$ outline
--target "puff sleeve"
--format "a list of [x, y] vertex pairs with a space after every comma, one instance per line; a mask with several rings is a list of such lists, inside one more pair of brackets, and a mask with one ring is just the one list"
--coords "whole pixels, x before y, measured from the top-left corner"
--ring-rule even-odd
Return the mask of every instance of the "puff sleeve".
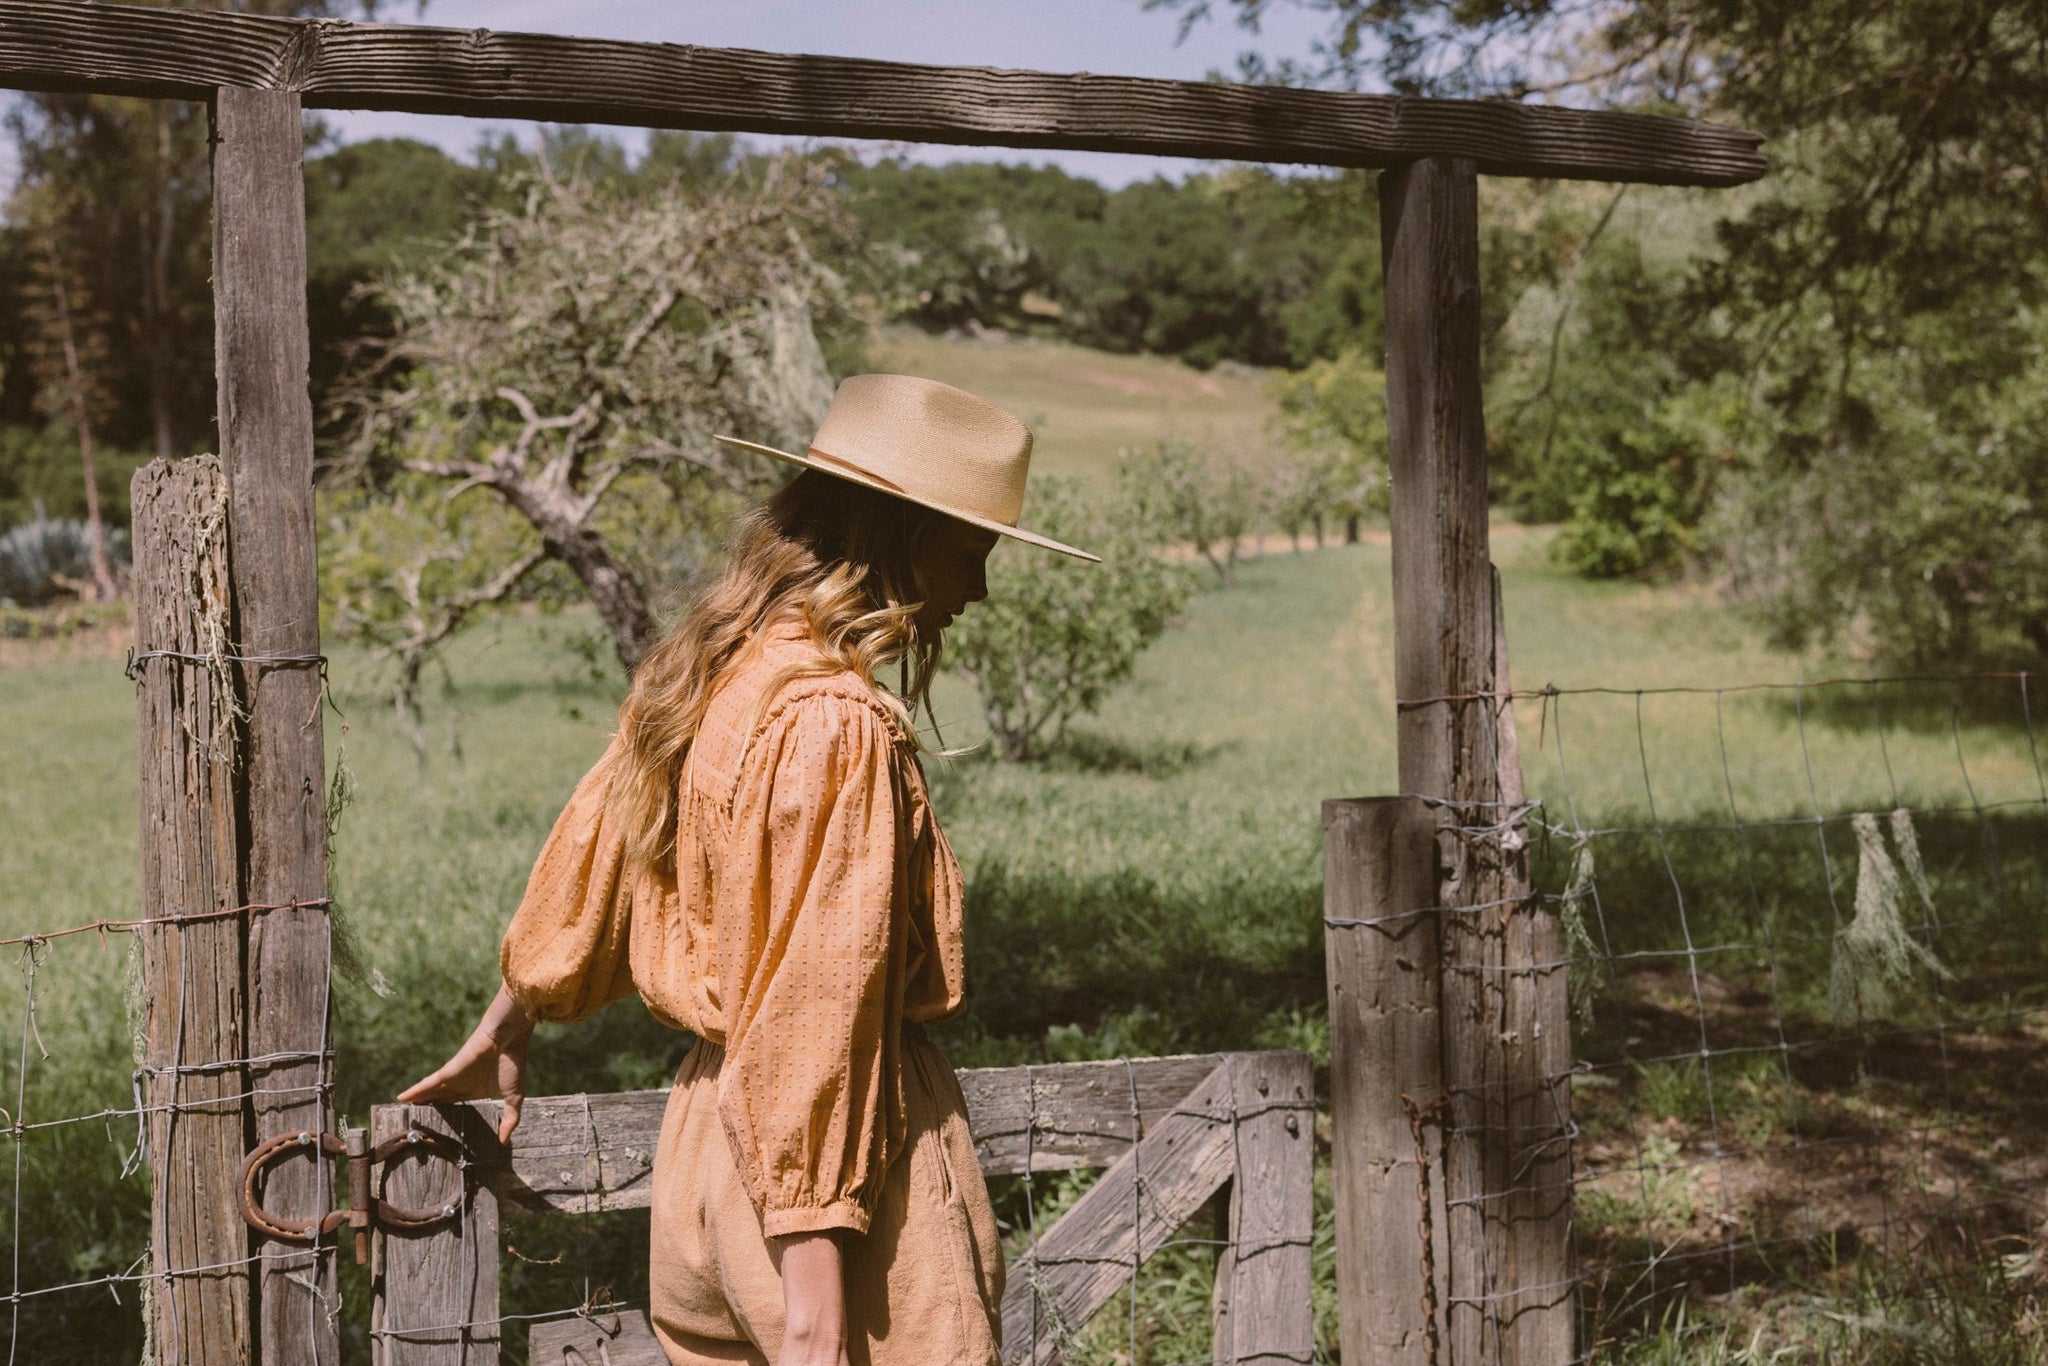
[[607, 816], [606, 808], [621, 747], [616, 741], [575, 790], [543, 846], [521, 902], [500, 943], [500, 967], [508, 991], [530, 1018], [562, 1024], [581, 1019], [634, 990], [630, 960], [632, 880], [623, 828]]
[[865, 1232], [903, 1128], [899, 1056], [907, 918], [902, 886], [905, 815], [895, 771], [895, 738], [882, 713], [868, 700], [831, 693], [803, 696], [772, 713], [750, 747], [735, 791], [728, 881], [721, 891], [720, 991], [730, 1010], [718, 1105], [741, 1172], [770, 1238], [831, 1228]]

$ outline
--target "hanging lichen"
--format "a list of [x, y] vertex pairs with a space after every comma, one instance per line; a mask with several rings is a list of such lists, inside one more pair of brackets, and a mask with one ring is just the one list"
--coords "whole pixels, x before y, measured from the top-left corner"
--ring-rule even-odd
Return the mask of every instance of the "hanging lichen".
[[1893, 811], [1890, 818], [1892, 839], [1898, 848], [1901, 862], [1920, 899], [1926, 917], [1930, 922], [1937, 923], [1931, 890], [1919, 848], [1911, 811], [1903, 806]]
[[[1836, 933], [1829, 994], [1831, 1011], [1838, 1023], [1863, 1022], [1886, 1017], [1903, 992], [1912, 987], [1921, 973], [1938, 978], [1952, 975], [1927, 946], [1910, 935], [1902, 915], [1904, 896], [1899, 870], [1887, 850], [1877, 815], [1859, 812], [1852, 821], [1859, 848], [1853, 919]], [[1931, 919], [1932, 901], [1909, 815], [1903, 809], [1892, 814], [1893, 833], [1902, 859]]]
[[1595, 864], [1590, 836], [1582, 834], [1575, 838], [1572, 874], [1560, 901], [1559, 919], [1567, 958], [1570, 1006], [1575, 1024], [1583, 1031], [1593, 1024], [1595, 1002], [1607, 983], [1611, 964], [1591, 935], [1586, 919], [1585, 906], [1595, 894]]

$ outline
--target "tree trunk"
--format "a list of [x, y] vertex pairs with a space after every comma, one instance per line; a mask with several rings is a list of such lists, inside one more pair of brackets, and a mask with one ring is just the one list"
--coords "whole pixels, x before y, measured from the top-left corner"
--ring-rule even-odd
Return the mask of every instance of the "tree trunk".
[[524, 480], [494, 482], [491, 486], [540, 533], [547, 556], [564, 564], [574, 573], [612, 634], [616, 656], [629, 676], [656, 640], [659, 631], [644, 588], [585, 517], [564, 506], [551, 492]]
[[53, 303], [77, 431], [83, 483], [88, 540], [96, 601], [108, 601], [119, 595], [109, 556], [97, 485], [94, 443], [86, 383], [65, 276], [66, 268], [60, 256], [54, 236], [46, 235], [44, 241], [50, 272]]
[[171, 458], [175, 452], [171, 393], [174, 339], [168, 335], [171, 260], [174, 242], [173, 134], [170, 106], [161, 100], [153, 102], [156, 142], [153, 166], [155, 179], [154, 238], [150, 246], [150, 264], [142, 300], [144, 333], [143, 350], [156, 457]]

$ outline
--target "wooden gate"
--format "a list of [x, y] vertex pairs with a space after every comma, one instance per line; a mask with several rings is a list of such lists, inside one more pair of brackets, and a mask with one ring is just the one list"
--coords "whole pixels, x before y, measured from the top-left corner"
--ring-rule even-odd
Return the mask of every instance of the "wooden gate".
[[[960, 1076], [982, 1170], [989, 1177], [1106, 1167], [1092, 1188], [1010, 1265], [1003, 1317], [1006, 1362], [1046, 1364], [1220, 1188], [1229, 1187], [1228, 1232], [1219, 1250], [1212, 1317], [1215, 1362], [1311, 1362], [1314, 1357], [1310, 1267], [1315, 1104], [1311, 1060], [1301, 1052], [1269, 1051], [963, 1071]], [[495, 1141], [498, 1103], [376, 1107], [371, 1122], [375, 1142], [417, 1129], [451, 1135], [467, 1154], [461, 1176], [433, 1153], [389, 1167], [380, 1196], [396, 1206], [453, 1210], [456, 1217], [423, 1232], [379, 1229], [372, 1238], [373, 1334], [378, 1366], [495, 1366], [500, 1346], [499, 1219], [529, 1212], [591, 1213], [647, 1207], [666, 1090], [530, 1098], [509, 1152]], [[664, 1365], [643, 1311], [583, 1314], [536, 1322], [530, 1338], [531, 1361]]]

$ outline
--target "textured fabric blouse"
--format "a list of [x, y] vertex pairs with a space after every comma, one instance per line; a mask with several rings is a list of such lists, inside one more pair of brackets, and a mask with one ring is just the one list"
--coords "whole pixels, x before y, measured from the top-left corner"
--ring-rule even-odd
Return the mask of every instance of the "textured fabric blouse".
[[605, 810], [620, 749], [616, 743], [580, 783], [546, 841], [500, 950], [508, 992], [536, 1020], [572, 1022], [635, 990], [660, 1020], [725, 1046], [718, 1105], [738, 1166], [769, 1237], [836, 1227], [865, 1233], [888, 1166], [905, 1142], [900, 1053], [902, 1024], [941, 1019], [961, 1007], [964, 971], [959, 867], [934, 819], [914, 744], [866, 684], [849, 672], [795, 679], [762, 696], [780, 670], [815, 654], [802, 626], [770, 628], [714, 692], [678, 786], [675, 873], [658, 873], [627, 858], [624, 832]]

